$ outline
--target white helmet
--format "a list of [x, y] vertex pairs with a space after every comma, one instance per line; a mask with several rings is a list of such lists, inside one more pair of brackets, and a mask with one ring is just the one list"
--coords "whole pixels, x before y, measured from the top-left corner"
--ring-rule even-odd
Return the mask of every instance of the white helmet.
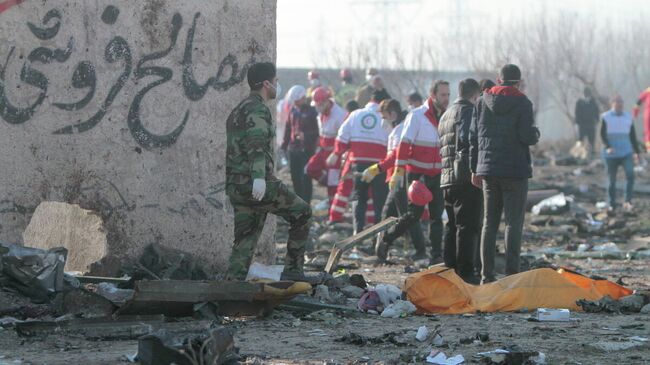
[[293, 85], [289, 90], [286, 95], [285, 99], [285, 103], [288, 103], [288, 105], [293, 105], [294, 102], [306, 96], [306, 90], [303, 86], [299, 85]]

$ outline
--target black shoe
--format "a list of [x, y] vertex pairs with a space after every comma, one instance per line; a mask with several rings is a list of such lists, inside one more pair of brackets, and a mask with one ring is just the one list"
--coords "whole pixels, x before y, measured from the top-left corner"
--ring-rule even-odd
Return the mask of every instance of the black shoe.
[[461, 277], [466, 283], [474, 285], [479, 285], [481, 281], [479, 277], [474, 275], [469, 275], [467, 276], [461, 276]]
[[413, 261], [418, 261], [423, 260], [428, 258], [428, 256], [425, 252], [415, 251], [417, 252], [410, 257]]
[[389, 249], [389, 247], [388, 243], [382, 240], [377, 240], [377, 242], [375, 246], [375, 253], [379, 262], [386, 262]]
[[281, 276], [281, 280], [283, 281], [306, 282], [312, 285], [317, 285], [322, 284], [326, 281], [332, 278], [332, 276], [324, 272], [320, 272], [315, 274], [311, 274], [307, 275], [303, 272], [298, 272], [290, 271], [288, 272], [282, 272]]

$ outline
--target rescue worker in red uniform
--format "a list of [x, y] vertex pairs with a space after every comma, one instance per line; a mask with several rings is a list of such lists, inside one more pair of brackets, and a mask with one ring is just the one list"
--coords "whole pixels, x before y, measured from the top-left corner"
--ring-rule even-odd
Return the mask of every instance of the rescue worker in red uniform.
[[[430, 96], [424, 105], [411, 111], [406, 117], [397, 152], [395, 168], [389, 184], [391, 190], [403, 185], [403, 181], [407, 173], [408, 186], [415, 180], [419, 180], [423, 182], [433, 195], [433, 199], [428, 205], [430, 216], [429, 238], [431, 246], [430, 263], [435, 264], [442, 262], [442, 240], [443, 230], [442, 215], [444, 207], [443, 194], [440, 184], [441, 163], [438, 124], [449, 103], [450, 90], [448, 81], [437, 80], [430, 90]], [[386, 252], [395, 239], [403, 235], [412, 224], [420, 219], [424, 210], [424, 206], [419, 206], [410, 202], [407, 213], [400, 217], [398, 224], [389, 230], [383, 237], [382, 241], [378, 243], [377, 252]], [[415, 258], [426, 258], [426, 252], [419, 252], [415, 254]]]
[[315, 107], [318, 112], [318, 123], [320, 136], [319, 141], [319, 149], [315, 155], [310, 159], [306, 169], [308, 175], [312, 178], [316, 180], [322, 185], [327, 186], [328, 196], [331, 203], [334, 197], [340, 177], [340, 170], [337, 165], [329, 168], [326, 164], [327, 157], [334, 151], [336, 137], [341, 126], [347, 117], [348, 113], [333, 100], [329, 90], [324, 87], [318, 87], [313, 92], [311, 105]]
[[[367, 168], [385, 158], [389, 132], [393, 129], [390, 125], [384, 125], [379, 109], [379, 103], [383, 100], [380, 93], [374, 93], [372, 98], [365, 108], [357, 110], [350, 114], [339, 130], [335, 145], [335, 150], [328, 158], [327, 162], [329, 166], [335, 166], [343, 153], [349, 151], [348, 158], [355, 172], [361, 173]], [[369, 197], [369, 190], [371, 186], [375, 211], [375, 217], [380, 217], [387, 193], [387, 188], [382, 177], [373, 180], [370, 184], [365, 182], [359, 176], [355, 178], [354, 186], [357, 203], [355, 210], [355, 232], [363, 231], [366, 221], [366, 213]]]

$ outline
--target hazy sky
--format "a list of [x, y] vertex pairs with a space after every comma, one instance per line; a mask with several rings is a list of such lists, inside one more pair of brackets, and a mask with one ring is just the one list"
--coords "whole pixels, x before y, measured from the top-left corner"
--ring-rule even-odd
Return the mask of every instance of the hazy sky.
[[442, 33], [449, 41], [450, 46], [464, 38], [462, 28], [454, 25], [461, 24], [487, 31], [494, 31], [499, 22], [525, 17], [533, 17], [544, 12], [548, 14], [571, 13], [577, 16], [594, 17], [601, 21], [614, 24], [641, 17], [649, 18], [648, 4], [650, 0], [458, 0], [278, 0], [277, 15], [277, 62], [279, 67], [322, 67], [333, 66], [331, 53], [352, 43], [371, 42], [385, 39], [390, 45], [411, 49], [416, 46], [416, 39]]

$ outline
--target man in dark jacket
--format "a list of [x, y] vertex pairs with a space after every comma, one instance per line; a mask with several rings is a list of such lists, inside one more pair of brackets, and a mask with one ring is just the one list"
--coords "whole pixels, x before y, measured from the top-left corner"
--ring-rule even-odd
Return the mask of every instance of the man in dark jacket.
[[472, 185], [469, 163], [469, 132], [476, 103], [481, 91], [479, 84], [476, 80], [470, 78], [459, 82], [459, 97], [445, 113], [442, 118], [438, 127], [441, 146], [440, 151], [442, 162], [441, 185], [444, 191], [445, 207], [448, 217], [447, 228], [444, 239], [444, 262], [447, 267], [454, 268], [457, 274], [467, 282], [475, 283], [474, 268], [474, 256], [478, 240], [482, 195], [480, 189]]
[[484, 223], [481, 240], [482, 266], [482, 283], [495, 281], [494, 263], [496, 247], [496, 237], [503, 211], [505, 215], [506, 275], [519, 273], [519, 259], [526, 201], [528, 189], [528, 179], [532, 177], [532, 166], [529, 146], [536, 145], [540, 137], [539, 130], [534, 125], [532, 102], [518, 89], [521, 84], [521, 72], [516, 65], [509, 64], [502, 67], [498, 81], [499, 85], [486, 91], [478, 102], [470, 130], [470, 166], [472, 173], [472, 183], [478, 187], [482, 187], [484, 196]]
[[309, 204], [312, 197], [313, 187], [311, 177], [305, 172], [305, 168], [310, 158], [315, 152], [319, 135], [318, 122], [318, 113], [315, 108], [311, 106], [303, 91], [301, 97], [295, 101], [295, 105], [291, 109], [285, 131], [284, 140], [281, 149], [288, 152], [290, 173], [294, 190], [299, 197]]
[[584, 98], [579, 99], [576, 103], [575, 108], [575, 122], [578, 127], [578, 141], [583, 142], [585, 138], [588, 140], [590, 153], [593, 157], [594, 151], [596, 128], [599, 118], [599, 108], [596, 99], [592, 96], [592, 91], [588, 86], [584, 90]]

